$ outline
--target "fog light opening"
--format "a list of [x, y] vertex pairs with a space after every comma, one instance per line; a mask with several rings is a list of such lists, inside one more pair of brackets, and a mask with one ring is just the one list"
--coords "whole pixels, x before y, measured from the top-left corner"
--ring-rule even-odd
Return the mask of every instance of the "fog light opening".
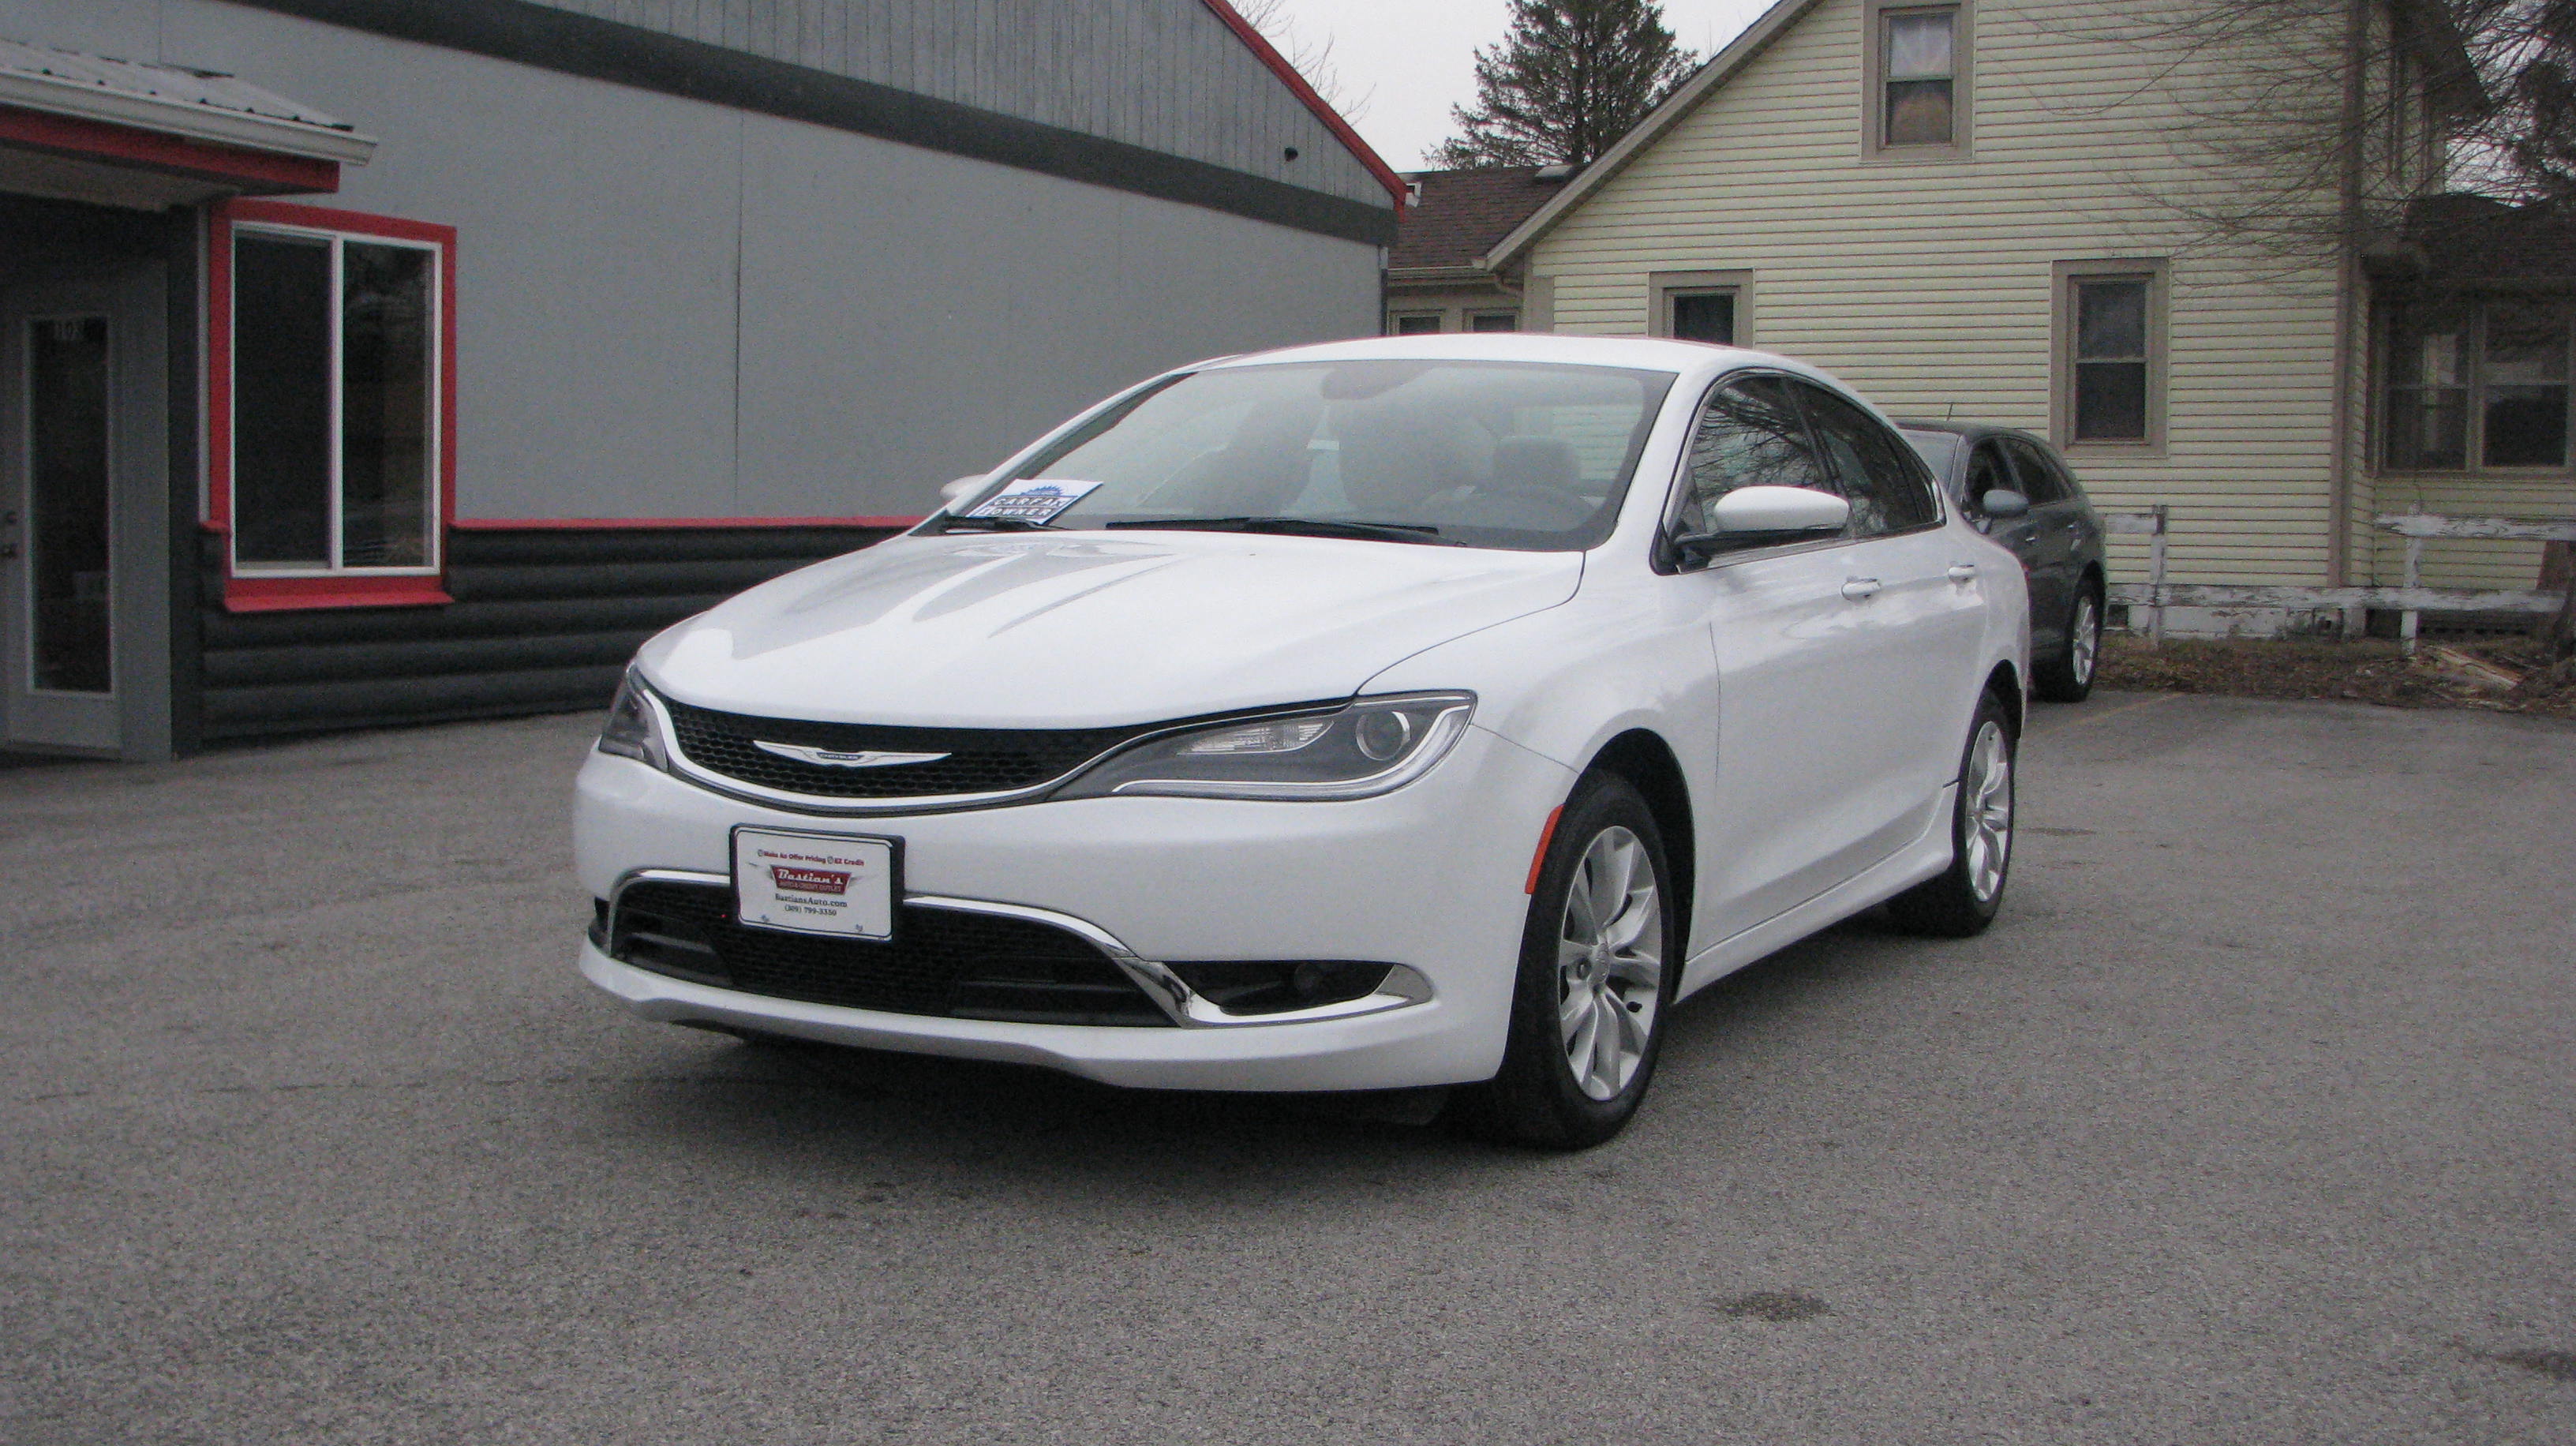
[[1176, 962], [1169, 965], [1197, 994], [1229, 1013], [1240, 1015], [1278, 1014], [1363, 999], [1376, 992], [1394, 967], [1383, 962], [1316, 960], [1283, 961], [1220, 961]]

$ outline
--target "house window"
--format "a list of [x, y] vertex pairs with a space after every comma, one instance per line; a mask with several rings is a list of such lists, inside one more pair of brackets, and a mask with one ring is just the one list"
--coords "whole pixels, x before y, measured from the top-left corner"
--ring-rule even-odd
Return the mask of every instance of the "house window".
[[2381, 464], [2391, 470], [2458, 470], [2474, 465], [2487, 468], [2564, 467], [2570, 464], [2571, 344], [2576, 308], [2567, 303], [2517, 297], [2507, 302], [2452, 301], [2396, 307], [2387, 319], [2381, 435]]
[[1435, 334], [1441, 331], [1442, 316], [1439, 312], [1396, 315], [1393, 319], [1393, 334], [1400, 336]]
[[1468, 317], [1468, 331], [1476, 333], [1510, 333], [1518, 330], [1518, 313], [1513, 311], [1472, 312]]
[[2059, 264], [2058, 329], [2057, 440], [2061, 446], [2154, 447], [2161, 444], [2164, 267], [2160, 261]]
[[1735, 294], [1731, 291], [1676, 292], [1670, 296], [1670, 335], [1677, 339], [1732, 345], [1735, 340]]
[[441, 228], [269, 202], [234, 201], [217, 216], [211, 407], [221, 446], [211, 469], [212, 513], [232, 534], [231, 600], [263, 607], [436, 599], [441, 529], [452, 478], [452, 328], [447, 313], [453, 233]]
[[1954, 7], [1895, 9], [1879, 12], [1882, 68], [1881, 143], [1885, 147], [1955, 145], [1956, 131], [1958, 10]]
[[2076, 441], [2144, 442], [2148, 436], [2147, 403], [2148, 377], [2147, 338], [2150, 277], [2087, 277], [2074, 282], [2075, 337], [2074, 341], [2073, 436]]
[[1752, 282], [1752, 272], [1740, 270], [1650, 273], [1648, 332], [1655, 336], [1731, 345], [1743, 343], [1747, 330], [1746, 297]]

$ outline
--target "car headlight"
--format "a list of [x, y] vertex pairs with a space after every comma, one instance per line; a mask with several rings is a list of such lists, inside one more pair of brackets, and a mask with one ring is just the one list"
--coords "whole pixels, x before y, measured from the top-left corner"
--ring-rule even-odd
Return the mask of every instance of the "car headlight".
[[1055, 798], [1149, 795], [1260, 800], [1338, 800], [1370, 797], [1405, 785], [1437, 764], [1464, 733], [1475, 702], [1472, 694], [1443, 692], [1360, 699], [1340, 708], [1229, 722], [1151, 737], [1105, 759], [1057, 791]]
[[647, 698], [645, 685], [631, 669], [622, 681], [596, 745], [599, 751], [643, 762], [652, 767], [667, 770], [669, 763], [656, 712]]

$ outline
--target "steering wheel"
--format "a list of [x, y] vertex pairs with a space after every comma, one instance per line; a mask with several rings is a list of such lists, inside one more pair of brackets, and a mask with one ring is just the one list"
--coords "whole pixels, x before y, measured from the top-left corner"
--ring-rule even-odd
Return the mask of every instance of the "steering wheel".
[[1568, 529], [1589, 520], [1595, 511], [1595, 505], [1553, 488], [1525, 485], [1479, 486], [1464, 500], [1490, 498], [1506, 498], [1536, 502], [1558, 509]]

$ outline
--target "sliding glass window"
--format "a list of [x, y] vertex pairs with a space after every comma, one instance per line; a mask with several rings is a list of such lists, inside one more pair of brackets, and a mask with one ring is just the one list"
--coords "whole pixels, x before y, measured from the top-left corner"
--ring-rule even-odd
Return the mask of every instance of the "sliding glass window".
[[435, 246], [367, 236], [239, 225], [232, 234], [232, 519], [237, 570], [290, 574], [433, 570], [438, 529], [439, 257]]

